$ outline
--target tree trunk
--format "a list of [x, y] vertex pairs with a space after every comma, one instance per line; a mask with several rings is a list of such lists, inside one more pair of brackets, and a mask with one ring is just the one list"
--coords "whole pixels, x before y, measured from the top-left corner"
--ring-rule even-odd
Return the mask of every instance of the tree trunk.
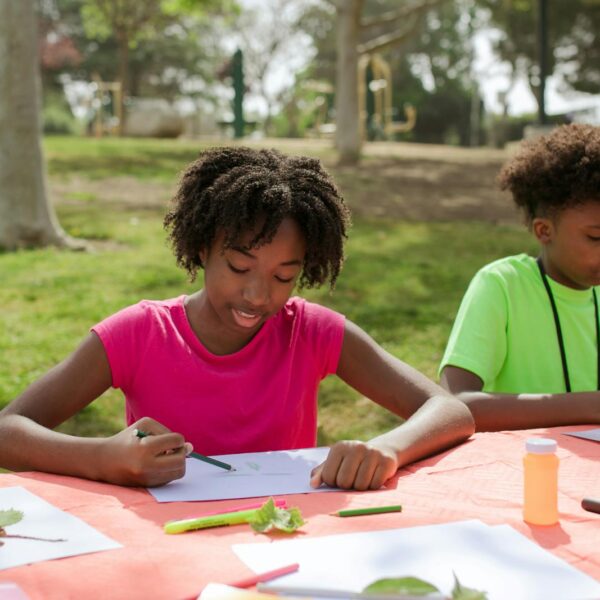
[[335, 98], [336, 108], [336, 125], [335, 144], [339, 154], [339, 161], [343, 164], [355, 164], [359, 160], [362, 141], [360, 135], [359, 123], [358, 80], [358, 50], [360, 18], [363, 0], [341, 0], [336, 3], [337, 11], [337, 45], [336, 90]]
[[2, 17], [0, 23], [0, 247], [11, 250], [22, 247], [33, 247], [49, 245], [71, 245], [71, 241], [60, 227], [46, 195], [46, 175], [41, 146], [40, 125], [40, 88], [36, 23], [33, 0], [2, 0]]

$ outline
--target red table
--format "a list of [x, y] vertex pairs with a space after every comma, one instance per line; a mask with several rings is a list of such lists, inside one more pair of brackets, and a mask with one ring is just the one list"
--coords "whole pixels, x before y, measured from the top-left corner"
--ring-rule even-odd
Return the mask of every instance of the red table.
[[[587, 512], [580, 508], [582, 496], [600, 497], [600, 444], [562, 435], [564, 431], [582, 430], [590, 427], [564, 427], [545, 430], [477, 434], [462, 446], [405, 468], [382, 491], [363, 493], [338, 492], [287, 496], [288, 504], [299, 506], [307, 522], [301, 535], [320, 536], [337, 533], [404, 527], [477, 518], [489, 524], [507, 523], [551, 552], [600, 581], [600, 515]], [[74, 478], [38, 473], [0, 474], [0, 487], [22, 486], [56, 506], [82, 519], [123, 545], [121, 549], [44, 562], [0, 571], [0, 582], [14, 581], [33, 599], [105, 598], [133, 600], [137, 598], [180, 599], [197, 595], [208, 582], [232, 582], [252, 573], [231, 550], [232, 544], [253, 542], [276, 543], [281, 537], [256, 534], [246, 525], [218, 528], [171, 536], [164, 534], [161, 528], [165, 521], [200, 515], [205, 512], [243, 505], [248, 500], [215, 502], [158, 504], [144, 489], [131, 489]], [[522, 459], [525, 439], [532, 436], [554, 438], [558, 441], [560, 459], [559, 486], [560, 524], [550, 527], [532, 527], [522, 522]], [[400, 503], [404, 512], [341, 519], [328, 514], [343, 508]]]

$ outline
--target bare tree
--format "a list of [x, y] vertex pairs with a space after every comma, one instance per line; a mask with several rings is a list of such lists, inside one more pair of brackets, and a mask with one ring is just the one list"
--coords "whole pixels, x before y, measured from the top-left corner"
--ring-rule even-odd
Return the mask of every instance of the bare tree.
[[46, 177], [40, 138], [40, 85], [36, 23], [33, 0], [2, 0], [2, 16], [0, 23], [0, 247], [11, 250], [22, 247], [34, 247], [48, 245], [71, 246], [75, 243], [61, 229], [46, 195]]
[[409, 39], [418, 29], [428, 10], [441, 3], [445, 0], [405, 0], [400, 7], [369, 19], [363, 17], [365, 0], [328, 0], [337, 11], [337, 57], [336, 80], [336, 137], [335, 142], [341, 163], [352, 164], [359, 160], [362, 142], [359, 127], [358, 70], [359, 57], [364, 54], [375, 53], [400, 44]]

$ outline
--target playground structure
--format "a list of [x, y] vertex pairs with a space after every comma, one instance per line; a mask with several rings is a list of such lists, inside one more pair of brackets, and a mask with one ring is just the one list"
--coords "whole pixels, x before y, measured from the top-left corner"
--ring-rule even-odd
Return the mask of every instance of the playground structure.
[[[392, 102], [392, 77], [390, 65], [379, 53], [361, 55], [359, 60], [358, 72], [359, 129], [362, 140], [393, 139], [394, 134], [411, 131], [416, 124], [417, 110], [410, 104], [404, 104], [405, 121], [394, 121], [394, 108]], [[96, 137], [107, 135], [120, 135], [125, 134], [122, 110], [122, 90], [120, 82], [104, 82], [96, 73], [93, 77], [93, 96], [91, 101], [92, 117], [89, 124], [91, 133]], [[222, 80], [229, 79], [234, 90], [234, 96], [232, 101], [233, 119], [219, 122], [219, 126], [223, 129], [233, 126], [233, 136], [238, 139], [244, 136], [247, 128], [253, 129], [256, 123], [246, 121], [243, 114], [244, 84], [243, 53], [238, 48], [218, 76]], [[314, 115], [313, 135], [317, 137], [332, 137], [335, 133], [336, 123], [326, 121], [331, 108], [334, 89], [330, 83], [319, 81], [306, 82], [305, 88], [318, 93], [309, 109]], [[171, 130], [181, 133], [180, 126], [174, 129], [169, 123], [169, 134], [164, 137], [176, 137]], [[145, 135], [136, 130], [144, 127], [135, 128], [128, 135]], [[148, 117], [142, 114], [142, 121]]]
[[416, 123], [416, 109], [410, 104], [404, 104], [405, 121], [393, 121], [392, 91], [392, 78], [390, 66], [379, 53], [362, 55], [359, 60], [358, 72], [359, 125], [362, 140], [374, 138], [389, 139], [395, 134], [409, 131], [413, 129]]
[[184, 123], [183, 119], [176, 109], [166, 100], [161, 98], [135, 98], [131, 97], [127, 99], [126, 118], [125, 123], [123, 117], [122, 88], [120, 82], [104, 82], [96, 73], [92, 79], [92, 97], [90, 102], [91, 116], [88, 124], [89, 134], [99, 138], [105, 135], [144, 137], [175, 138], [182, 134], [184, 130]]
[[95, 137], [101, 137], [106, 134], [113, 135], [121, 135], [123, 122], [122, 107], [122, 90], [120, 82], [103, 82], [98, 74], [94, 74], [92, 78], [93, 82], [92, 90], [93, 94], [91, 102], [91, 107], [93, 111], [93, 119], [92, 130]]
[[[417, 110], [410, 104], [404, 104], [405, 121], [393, 121], [394, 109], [392, 102], [392, 76], [390, 67], [380, 54], [363, 54], [359, 60], [358, 71], [359, 125], [361, 140], [374, 139], [392, 139], [394, 134], [411, 131], [416, 124]], [[307, 83], [305, 87], [320, 94], [315, 98], [310, 110], [314, 112], [314, 123], [313, 130], [315, 137], [329, 137], [334, 135], [336, 125], [332, 122], [327, 122], [331, 98], [334, 92], [333, 86], [326, 82], [312, 81]]]
[[331, 102], [334, 92], [334, 87], [329, 82], [314, 80], [310, 80], [304, 83], [304, 88], [317, 94], [313, 101], [305, 111], [313, 114], [314, 119], [311, 131], [313, 135], [318, 138], [323, 137], [329, 137], [335, 133], [335, 123], [328, 122], [327, 118], [331, 108]]

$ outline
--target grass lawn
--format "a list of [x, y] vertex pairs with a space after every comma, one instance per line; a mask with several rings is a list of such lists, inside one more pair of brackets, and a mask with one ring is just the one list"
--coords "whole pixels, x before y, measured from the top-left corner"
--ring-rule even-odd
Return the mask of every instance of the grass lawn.
[[[123, 307], [144, 298], [159, 299], [192, 292], [201, 286], [201, 279], [190, 285], [184, 272], [178, 269], [166, 243], [162, 225], [163, 207], [151, 206], [103, 204], [102, 197], [72, 194], [67, 203], [58, 201], [57, 212], [62, 225], [72, 235], [100, 241], [97, 252], [81, 253], [43, 249], [0, 254], [0, 304], [3, 308], [0, 326], [0, 407], [7, 403], [33, 381], [72, 351], [94, 323]], [[406, 222], [384, 218], [356, 218], [351, 231], [345, 268], [333, 293], [326, 289], [304, 291], [304, 295], [340, 311], [361, 326], [392, 353], [434, 378], [457, 307], [469, 280], [479, 267], [497, 257], [535, 249], [529, 235], [519, 225], [492, 225], [488, 222]], [[184, 165], [197, 155], [198, 143], [180, 142], [49, 138], [46, 142], [48, 169], [52, 180], [73, 177], [106, 180], [117, 175], [131, 175], [137, 180], [172, 182]], [[320, 397], [320, 442], [326, 443], [343, 438], [366, 439], [391, 427], [397, 420], [332, 377], [322, 383]], [[123, 400], [120, 391], [111, 390], [61, 427], [63, 431], [85, 435], [107, 435], [123, 427]], [[346, 173], [342, 190], [347, 198], [352, 196], [352, 177]], [[332, 158], [320, 149], [316, 154], [327, 160]], [[372, 193], [376, 198], [379, 183], [374, 181]]]

